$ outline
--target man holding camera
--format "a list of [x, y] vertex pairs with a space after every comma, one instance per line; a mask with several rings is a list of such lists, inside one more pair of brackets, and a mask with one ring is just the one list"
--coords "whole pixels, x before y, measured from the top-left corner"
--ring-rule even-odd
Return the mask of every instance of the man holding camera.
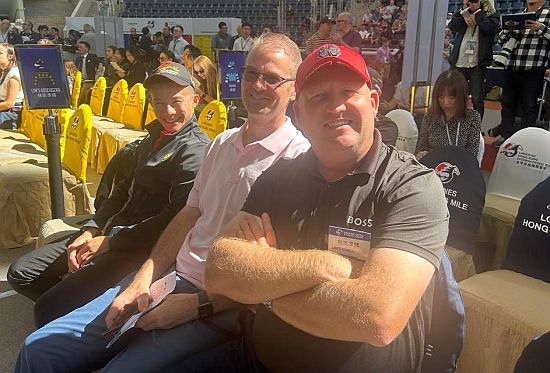
[[[536, 125], [538, 104], [537, 106], [537, 98], [541, 91], [545, 70], [549, 63], [550, 41], [550, 8], [545, 5], [545, 0], [527, 0], [526, 12], [536, 12], [536, 20], [527, 20], [524, 29], [518, 30], [503, 29], [499, 35], [499, 41], [502, 45], [509, 44], [510, 39], [515, 39], [508, 59], [505, 63], [505, 80], [501, 100], [502, 107], [501, 114], [500, 134], [493, 144], [499, 146], [517, 130]], [[516, 104], [520, 104], [521, 123], [518, 129], [515, 124]]]
[[462, 73], [468, 82], [474, 108], [483, 118], [484, 110], [484, 94], [483, 89], [486, 76], [486, 67], [491, 65], [493, 60], [493, 50], [492, 46], [494, 38], [500, 23], [499, 17], [493, 9], [486, 9], [484, 5], [478, 0], [464, 0], [464, 9], [455, 13], [448, 25], [449, 29], [456, 34], [455, 41], [455, 45], [449, 57], [449, 62], [454, 68]]

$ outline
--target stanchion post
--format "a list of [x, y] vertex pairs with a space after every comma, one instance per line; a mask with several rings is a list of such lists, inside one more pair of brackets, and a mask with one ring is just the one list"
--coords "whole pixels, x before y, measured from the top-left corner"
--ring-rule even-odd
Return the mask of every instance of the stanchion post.
[[53, 113], [51, 109], [49, 109], [49, 113], [44, 117], [43, 134], [44, 134], [47, 146], [49, 181], [51, 204], [52, 218], [55, 219], [64, 217], [64, 202], [63, 185], [60, 150], [60, 126], [55, 115]]
[[236, 111], [237, 107], [234, 105], [234, 101], [232, 100], [231, 100], [227, 109], [228, 111], [228, 120], [229, 128], [233, 128], [237, 127], [237, 118]]

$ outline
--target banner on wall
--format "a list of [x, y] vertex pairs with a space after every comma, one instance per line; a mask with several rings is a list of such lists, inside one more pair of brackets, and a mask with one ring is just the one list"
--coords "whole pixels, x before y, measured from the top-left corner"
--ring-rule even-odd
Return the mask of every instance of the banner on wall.
[[63, 61], [61, 57], [61, 50], [59, 45], [16, 45], [15, 50], [26, 103], [28, 109], [43, 109], [66, 108], [70, 107], [70, 99]]
[[218, 59], [219, 63], [218, 68], [220, 72], [220, 88], [221, 99], [239, 99], [241, 96], [241, 91], [242, 69], [245, 64], [245, 51], [240, 51], [218, 50]]

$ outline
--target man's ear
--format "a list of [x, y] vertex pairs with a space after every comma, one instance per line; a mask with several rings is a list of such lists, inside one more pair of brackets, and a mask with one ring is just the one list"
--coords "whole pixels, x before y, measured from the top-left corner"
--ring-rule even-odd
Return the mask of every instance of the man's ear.
[[290, 103], [293, 105], [293, 109], [296, 120], [296, 123], [293, 124], [298, 128], [301, 128], [300, 124], [301, 122], [300, 117], [301, 119], [301, 113], [297, 99]]
[[195, 108], [199, 103], [201, 98], [196, 91], [193, 91], [193, 108]]
[[374, 112], [374, 117], [377, 114], [379, 106], [380, 101], [379, 103], [380, 98], [377, 90], [375, 89], [371, 89], [371, 97], [370, 97], [372, 105]]
[[295, 102], [297, 96], [296, 95], [295, 87], [293, 84], [291, 88], [290, 102]]

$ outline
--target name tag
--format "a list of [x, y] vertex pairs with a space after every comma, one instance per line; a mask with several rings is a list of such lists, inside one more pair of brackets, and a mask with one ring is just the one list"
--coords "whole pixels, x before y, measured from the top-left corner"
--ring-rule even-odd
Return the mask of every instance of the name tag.
[[371, 233], [357, 230], [333, 226], [329, 226], [328, 233], [328, 250], [337, 254], [359, 260], [366, 261], [370, 249]]
[[473, 55], [475, 52], [477, 48], [477, 42], [475, 41], [469, 40], [471, 41], [467, 41], [466, 46], [464, 53], [469, 55]]

